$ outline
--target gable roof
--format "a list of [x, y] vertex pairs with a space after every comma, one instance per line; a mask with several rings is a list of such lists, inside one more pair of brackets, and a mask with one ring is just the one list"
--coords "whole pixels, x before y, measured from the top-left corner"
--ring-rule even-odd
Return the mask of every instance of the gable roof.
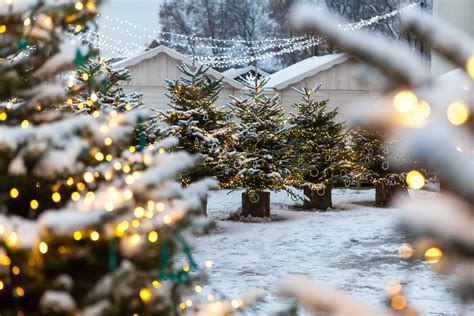
[[348, 54], [342, 53], [337, 54], [333, 54], [322, 56], [318, 56], [310, 57], [302, 61], [285, 68], [275, 73], [268, 76], [269, 81], [267, 83], [266, 88], [272, 88], [276, 90], [280, 90], [285, 88], [292, 84], [302, 81], [306, 78], [311, 77], [322, 71], [327, 70], [338, 64], [345, 62], [351, 58]]
[[[176, 59], [189, 66], [200, 65], [199, 63], [195, 62], [190, 58], [178, 52], [163, 45], [151, 49], [137, 54], [128, 58], [119, 61], [111, 65], [113, 69], [114, 68], [124, 68], [136, 65], [144, 61], [155, 57], [160, 54], [165, 54], [172, 58]], [[222, 78], [222, 82], [226, 83], [233, 87], [237, 89], [241, 89], [242, 85], [237, 81], [232, 78], [225, 75], [209, 67], [207, 73], [218, 80]]]
[[[234, 79], [239, 77], [247, 73], [255, 70], [255, 67], [253, 66], [246, 66], [248, 67], [238, 68], [231, 68], [223, 72], [222, 73], [227, 76]], [[263, 77], [265, 77], [269, 75], [268, 73], [258, 68], [257, 69], [257, 73]]]

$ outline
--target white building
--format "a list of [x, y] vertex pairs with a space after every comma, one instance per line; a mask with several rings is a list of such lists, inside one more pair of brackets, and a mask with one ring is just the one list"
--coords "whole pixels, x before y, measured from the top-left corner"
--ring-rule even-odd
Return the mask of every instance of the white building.
[[[183, 75], [176, 66], [182, 63], [192, 67], [194, 65], [192, 59], [169, 48], [164, 46], [160, 46], [112, 64], [112, 68], [126, 68], [130, 70], [132, 75], [132, 79], [125, 87], [125, 91], [130, 92], [135, 91], [143, 94], [143, 98], [146, 105], [156, 109], [166, 109], [169, 101], [167, 97], [167, 88], [166, 80], [175, 80]], [[211, 79], [222, 79], [223, 87], [217, 103], [223, 105], [230, 101], [230, 96], [235, 94], [242, 89], [242, 85], [235, 80], [213, 69], [209, 69], [207, 73]]]
[[[356, 60], [345, 54], [335, 54], [317, 57], [311, 57], [273, 74], [269, 75], [261, 70], [257, 70], [259, 75], [268, 79], [266, 89], [268, 94], [280, 94], [287, 113], [291, 110], [291, 105], [300, 100], [298, 93], [294, 91], [293, 87], [301, 88], [306, 85], [311, 88], [317, 84], [322, 85], [317, 96], [318, 100], [329, 99], [329, 108], [338, 107], [341, 121], [345, 118], [346, 114], [356, 110], [361, 106], [375, 106], [378, 94], [375, 89], [368, 84], [360, 81], [358, 77], [359, 64]], [[177, 80], [182, 74], [176, 67], [182, 63], [193, 67], [193, 60], [165, 46], [160, 46], [112, 64], [113, 68], [128, 68], [132, 74], [132, 80], [124, 87], [127, 92], [136, 91], [143, 94], [145, 103], [150, 107], [162, 110], [166, 109], [169, 101], [167, 96], [166, 80]], [[243, 95], [245, 87], [238, 79], [247, 74], [254, 74], [254, 67], [237, 68], [221, 73], [213, 69], [208, 69], [208, 75], [214, 79], [222, 79], [223, 88], [217, 101], [218, 105], [224, 105], [230, 101], [230, 96], [236, 96]]]
[[[433, 15], [445, 21], [474, 38], [474, 0], [434, 0], [433, 5]], [[435, 53], [432, 53], [432, 70], [434, 75], [440, 75], [456, 68], [457, 67], [447, 61]]]
[[301, 97], [293, 88], [302, 88], [306, 86], [311, 88], [318, 84], [322, 84], [317, 96], [317, 100], [329, 99], [329, 108], [339, 107], [339, 119], [344, 120], [347, 114], [358, 110], [359, 107], [375, 107], [377, 99], [379, 95], [375, 87], [366, 82], [361, 81], [359, 77], [360, 64], [353, 58], [346, 54], [333, 54], [324, 56], [311, 57], [299, 62], [269, 76], [267, 87], [280, 95], [288, 113], [291, 105], [300, 101]]

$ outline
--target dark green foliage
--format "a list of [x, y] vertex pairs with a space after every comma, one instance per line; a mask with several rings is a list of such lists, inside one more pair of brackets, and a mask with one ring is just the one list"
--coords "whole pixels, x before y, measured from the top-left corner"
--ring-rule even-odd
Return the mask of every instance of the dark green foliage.
[[290, 126], [287, 133], [288, 137], [288, 147], [286, 155], [291, 163], [291, 175], [288, 182], [291, 186], [300, 187], [309, 186], [315, 189], [329, 185], [340, 184], [350, 185], [355, 171], [352, 157], [353, 153], [346, 144], [346, 132], [344, 124], [336, 121], [338, 110], [327, 110], [328, 100], [316, 101], [316, 94], [319, 86], [312, 88], [295, 89], [302, 97], [301, 102], [292, 105], [294, 110], [289, 120]]
[[279, 96], [268, 96], [264, 90], [266, 82], [255, 79], [254, 86], [246, 93], [246, 97], [240, 98], [233, 97], [230, 105], [238, 123], [237, 131], [240, 142], [237, 148], [237, 159], [232, 166], [233, 175], [228, 185], [234, 188], [243, 188], [250, 191], [279, 190], [285, 187], [285, 177], [289, 173], [284, 155], [285, 145], [284, 111]]
[[[231, 163], [233, 147], [237, 140], [233, 134], [234, 125], [231, 121], [230, 112], [215, 103], [222, 88], [221, 80], [212, 80], [206, 74], [208, 68], [201, 66], [193, 70], [183, 64], [178, 67], [184, 75], [177, 81], [168, 81], [168, 94], [170, 110], [158, 113], [157, 118], [150, 122], [147, 130], [148, 138], [152, 140], [170, 136], [178, 137], [179, 143], [179, 148], [199, 156], [198, 166], [182, 180], [187, 183], [194, 181], [204, 176], [216, 176], [221, 182], [225, 184], [229, 170], [225, 166]], [[167, 126], [159, 126], [162, 121]]]

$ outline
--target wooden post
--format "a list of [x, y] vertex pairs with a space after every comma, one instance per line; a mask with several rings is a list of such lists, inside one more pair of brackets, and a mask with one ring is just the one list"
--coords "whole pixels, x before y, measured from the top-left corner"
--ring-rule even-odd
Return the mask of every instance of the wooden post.
[[255, 217], [270, 217], [270, 192], [259, 191], [251, 193], [246, 192], [242, 193], [242, 207], [241, 216], [244, 217], [250, 216]]
[[314, 190], [308, 187], [304, 187], [304, 194], [309, 200], [305, 199], [303, 203], [303, 209], [316, 209], [325, 211], [329, 208], [332, 208], [332, 187], [328, 185], [325, 189]]
[[390, 206], [395, 196], [404, 196], [408, 197], [408, 190], [404, 186], [398, 185], [390, 186], [392, 185], [385, 185], [382, 183], [375, 183], [375, 206], [381, 207]]

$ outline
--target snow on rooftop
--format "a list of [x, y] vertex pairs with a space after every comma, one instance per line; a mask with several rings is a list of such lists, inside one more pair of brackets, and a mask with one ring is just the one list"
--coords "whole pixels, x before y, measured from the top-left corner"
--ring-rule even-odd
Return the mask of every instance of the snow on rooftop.
[[[248, 67], [238, 68], [231, 68], [221, 73], [224, 74], [226, 76], [234, 79], [242, 75], [255, 70], [255, 67], [253, 66], [246, 66]], [[269, 74], [262, 70], [258, 68], [257, 67], [257, 71], [260, 75], [264, 76], [268, 76]]]
[[343, 52], [338, 54], [333, 54], [322, 56], [318, 56], [310, 57], [302, 61], [281, 70], [267, 77], [269, 80], [266, 86], [267, 88], [282, 89], [290, 85], [298, 82], [308, 77], [313, 76], [321, 71], [329, 69], [336, 65], [345, 62], [351, 57]]

